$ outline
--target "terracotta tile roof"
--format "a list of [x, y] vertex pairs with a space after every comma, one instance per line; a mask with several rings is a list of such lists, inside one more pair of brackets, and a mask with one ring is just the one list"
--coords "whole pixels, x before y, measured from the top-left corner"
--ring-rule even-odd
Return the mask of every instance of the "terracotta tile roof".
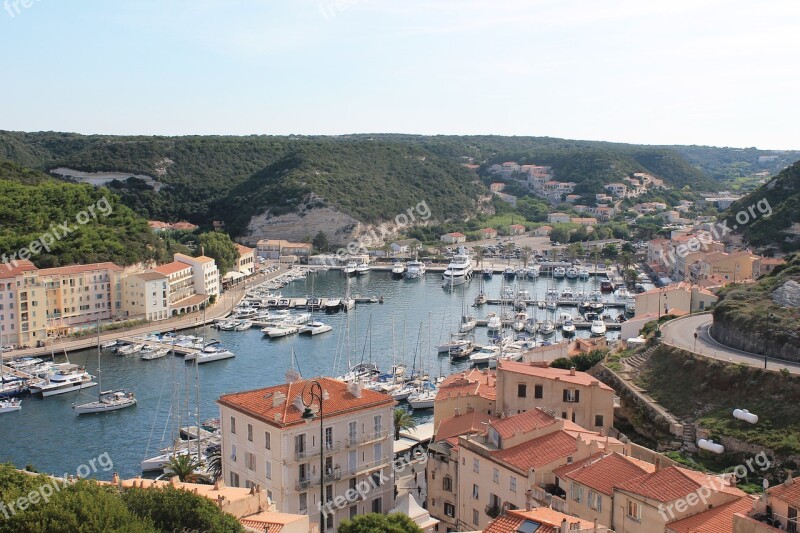
[[436, 399], [437, 401], [453, 397], [470, 395], [479, 396], [488, 400], [496, 400], [496, 375], [494, 371], [489, 371], [485, 372], [474, 368], [468, 371], [450, 375], [440, 384]]
[[276, 512], [263, 511], [259, 513], [238, 519], [242, 525], [261, 531], [265, 531], [268, 533], [278, 533], [283, 530], [285, 525], [307, 519], [306, 515], [299, 515]]
[[567, 383], [585, 386], [590, 386], [595, 383], [600, 389], [604, 390], [613, 391], [613, 389], [585, 372], [575, 372], [575, 375], [571, 375], [570, 370], [554, 368], [544, 368], [524, 363], [505, 361], [498, 361], [497, 371], [517, 373], [539, 377], [550, 380], [558, 380]]
[[596, 491], [611, 496], [615, 485], [635, 477], [645, 475], [652, 471], [646, 470], [623, 455], [616, 453], [606, 455], [596, 454], [588, 459], [577, 463], [559, 468], [554, 472], [558, 477], [575, 481]]
[[617, 484], [616, 488], [661, 502], [669, 502], [686, 496], [705, 486], [715, 492], [719, 492], [737, 496], [743, 496], [745, 492], [730, 486], [719, 477], [688, 469], [672, 466], [657, 471], [653, 473], [630, 479]]
[[235, 245], [240, 255], [240, 256], [249, 254], [255, 251], [253, 250], [255, 249], [239, 244], [240, 243], [235, 243]]
[[484, 433], [486, 429], [484, 422], [488, 422], [500, 419], [496, 416], [474, 411], [468, 413], [454, 416], [442, 421], [437, 429], [433, 441], [446, 440], [461, 435], [479, 433]]
[[[564, 520], [576, 530], [585, 531], [593, 531], [594, 523], [564, 514], [546, 507], [538, 507], [529, 511], [515, 510], [510, 510], [490, 523], [483, 533], [516, 533], [522, 524], [528, 521], [542, 525], [536, 529], [536, 533], [558, 533]], [[597, 531], [608, 531], [602, 525]]]
[[[276, 427], [286, 427], [306, 422], [301, 417], [303, 410], [301, 400], [303, 389], [310, 380], [300, 380], [292, 383], [287, 383], [260, 389], [224, 395], [220, 397], [217, 403], [258, 419]], [[359, 399], [349, 391], [347, 383], [327, 377], [320, 377], [315, 380], [320, 382], [327, 396], [324, 401], [324, 418], [339, 416], [371, 408], [393, 406], [396, 402], [388, 395], [363, 388]], [[306, 402], [311, 402], [310, 385], [305, 395]]]
[[30, 260], [19, 260], [15, 261], [9, 261], [9, 262], [0, 264], [0, 278], [7, 278], [14, 277], [20, 273], [33, 270], [37, 270], [37, 268]]
[[191, 269], [191, 265], [177, 261], [173, 261], [159, 266], [153, 269], [156, 272], [166, 275], [170, 275], [186, 269]]
[[517, 434], [524, 433], [552, 425], [556, 423], [556, 418], [540, 409], [535, 408], [491, 423], [492, 427], [499, 433], [502, 438], [510, 438]]
[[565, 431], [557, 431], [503, 450], [498, 450], [491, 453], [492, 457], [496, 462], [508, 464], [526, 472], [529, 468], [539, 468], [561, 458], [566, 458], [577, 451], [577, 437]]
[[789, 484], [783, 483], [770, 487], [767, 491], [771, 496], [785, 502], [794, 507], [800, 506], [800, 482], [793, 480]]
[[160, 279], [165, 279], [168, 277], [164, 274], [156, 271], [146, 272], [137, 274], [131, 277], [136, 277], [144, 281], [150, 281]]
[[110, 262], [103, 262], [101, 263], [97, 263], [65, 266], [45, 269], [41, 269], [37, 272], [40, 276], [49, 275], [65, 275], [102, 270], [123, 271], [122, 267]]
[[733, 515], [738, 513], [746, 514], [752, 509], [754, 498], [749, 496], [745, 496], [733, 501], [723, 504], [701, 513], [667, 524], [666, 531], [670, 533], [715, 533], [733, 531]]

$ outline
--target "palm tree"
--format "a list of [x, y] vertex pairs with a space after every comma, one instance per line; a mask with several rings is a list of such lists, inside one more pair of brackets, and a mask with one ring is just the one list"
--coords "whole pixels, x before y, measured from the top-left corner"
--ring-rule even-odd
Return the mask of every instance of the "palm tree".
[[485, 254], [485, 249], [481, 246], [475, 246], [473, 249], [475, 253], [476, 261], [477, 264], [482, 266], [483, 259]]
[[400, 440], [400, 431], [408, 429], [413, 429], [417, 427], [417, 422], [406, 409], [399, 408], [394, 409], [394, 420], [395, 440]]
[[208, 456], [208, 465], [207, 472], [211, 477], [213, 482], [215, 482], [221, 477], [222, 473], [222, 461], [221, 450], [214, 452]]
[[529, 261], [532, 255], [532, 249], [529, 245], [524, 245], [522, 249], [521, 257], [523, 261], [523, 268], [527, 268], [528, 261]]
[[197, 460], [195, 456], [190, 454], [178, 454], [171, 457], [165, 470], [170, 471], [173, 475], [178, 477], [181, 482], [190, 482], [197, 479], [198, 475], [194, 472], [203, 465], [201, 462]]

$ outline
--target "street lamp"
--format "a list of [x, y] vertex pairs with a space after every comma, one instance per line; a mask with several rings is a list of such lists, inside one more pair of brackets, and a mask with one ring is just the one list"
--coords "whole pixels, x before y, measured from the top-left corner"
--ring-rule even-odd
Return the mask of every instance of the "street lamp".
[[[764, 369], [767, 370], [768, 364], [767, 345], [765, 345], [764, 352], [765, 350], [764, 357]], [[768, 317], [770, 320], [771, 323], [775, 317], [775, 316], [771, 310], [768, 314]]]
[[[324, 495], [324, 456], [323, 413], [323, 391], [321, 383], [316, 380], [311, 380], [306, 383], [301, 394], [302, 403], [306, 407], [301, 417], [309, 423], [315, 416], [311, 408], [315, 401], [318, 402], [319, 407], [320, 433], [320, 470], [320, 531], [325, 531], [325, 517], [323, 501]], [[310, 387], [308, 397], [310, 398], [306, 399], [306, 390]]]

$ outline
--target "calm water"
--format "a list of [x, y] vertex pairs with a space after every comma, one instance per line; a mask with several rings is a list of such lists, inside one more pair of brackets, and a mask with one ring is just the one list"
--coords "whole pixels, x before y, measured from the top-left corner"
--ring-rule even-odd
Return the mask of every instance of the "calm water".
[[[485, 317], [488, 312], [500, 310], [498, 306], [469, 307], [482, 286], [478, 276], [469, 284], [450, 291], [442, 289], [440, 274], [429, 273], [423, 280], [393, 280], [389, 273], [373, 272], [350, 280], [350, 294], [383, 296], [386, 303], [358, 304], [354, 313], [318, 314], [334, 331], [314, 337], [294, 336], [276, 340], [266, 339], [256, 327], [244, 332], [223, 332], [212, 330], [188, 332], [218, 339], [236, 354], [236, 358], [200, 366], [198, 379], [194, 368], [178, 356], [145, 362], [134, 356], [118, 357], [109, 353], [102, 353], [103, 389], [126, 387], [137, 394], [138, 406], [104, 414], [76, 416], [71, 404], [89, 402], [98, 389], [46, 398], [25, 397], [22, 411], [0, 415], [0, 462], [10, 461], [21, 467], [30, 463], [41, 471], [58, 474], [75, 472], [78, 466], [107, 451], [114, 463], [114, 469], [126, 478], [139, 474], [139, 461], [168, 445], [179, 417], [185, 426], [195, 419], [194, 391], [199, 378], [201, 419], [219, 416], [215, 401], [222, 394], [282, 383], [294, 349], [298, 366], [304, 377], [342, 375], [350, 364], [371, 360], [387, 371], [393, 362], [424, 364], [433, 374], [446, 373], [468, 366], [467, 362], [451, 365], [446, 357], [437, 357], [435, 347], [455, 331], [465, 305], [476, 317]], [[327, 272], [293, 283], [280, 290], [284, 296], [311, 296], [312, 290], [319, 297], [344, 295], [347, 281], [339, 272]], [[535, 280], [514, 281], [542, 300], [552, 279], [544, 277]], [[70, 357], [72, 363], [85, 364], [93, 375], [97, 369], [96, 350], [73, 353]], [[556, 280], [556, 289], [568, 286], [587, 293], [595, 287], [593, 281]], [[484, 283], [488, 296], [498, 298], [504, 280], [499, 274]], [[488, 340], [485, 328], [477, 328], [474, 335], [479, 343]], [[545, 311], [530, 306], [528, 311], [545, 320]], [[111, 472], [97, 471], [97, 478], [111, 478]], [[432, 412], [418, 416], [426, 420]], [[579, 336], [588, 336], [588, 331], [578, 332]], [[576, 308], [563, 310], [575, 314]], [[186, 390], [192, 393], [187, 401]]]

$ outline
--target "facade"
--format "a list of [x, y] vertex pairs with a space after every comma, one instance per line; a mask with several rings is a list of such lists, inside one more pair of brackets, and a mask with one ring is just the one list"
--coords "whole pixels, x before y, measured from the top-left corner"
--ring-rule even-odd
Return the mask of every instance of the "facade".
[[178, 253], [174, 254], [175, 261], [186, 264], [191, 266], [196, 293], [207, 296], [216, 296], [220, 294], [220, 288], [219, 273], [215, 262], [212, 258], [205, 256], [193, 257]]
[[[323, 376], [315, 380], [322, 386], [324, 442], [320, 442], [320, 426], [318, 417], [308, 423], [302, 417], [305, 408], [303, 400], [314, 404], [311, 408], [315, 414], [319, 411], [319, 403], [311, 401], [309, 380], [298, 380], [267, 388], [225, 395], [219, 398], [222, 438], [223, 475], [226, 482], [233, 486], [260, 486], [281, 512], [308, 515], [312, 524], [319, 524], [320, 508], [325, 509], [326, 517], [325, 531], [334, 531], [343, 520], [368, 512], [386, 512], [392, 508], [393, 488], [390, 465], [393, 458], [393, 410], [395, 403], [389, 396]], [[347, 503], [339, 508], [333, 505], [334, 500], [341, 502], [350, 489], [366, 483], [370, 488], [361, 496], [343, 500]], [[320, 472], [320, 454], [324, 452], [324, 472]], [[324, 482], [324, 494], [320, 494], [320, 479]]]
[[548, 222], [552, 224], [553, 223], [567, 223], [570, 221], [570, 217], [568, 214], [560, 212], [556, 212], [548, 214]]
[[695, 278], [704, 277], [719, 276], [731, 282], [737, 282], [754, 279], [754, 272], [753, 265], [760, 258], [747, 251], [740, 251], [731, 253], [718, 252], [706, 254], [699, 262], [697, 266]]
[[415, 239], [405, 239], [397, 241], [390, 244], [390, 249], [395, 253], [407, 253], [411, 252], [413, 246], [419, 242]]
[[262, 239], [257, 242], [257, 255], [266, 259], [279, 259], [285, 256], [295, 256], [299, 258], [307, 258], [311, 253], [312, 249], [312, 245], [308, 243], [298, 243], [280, 239]]
[[710, 309], [719, 298], [707, 289], [684, 282], [657, 289], [653, 289], [635, 296], [636, 302], [635, 317], [647, 315], [658, 316], [669, 313], [680, 314], [686, 314]]
[[611, 183], [604, 186], [604, 189], [608, 191], [612, 195], [616, 197], [620, 197], [621, 198], [626, 196], [627, 190], [627, 186], [623, 183]]
[[236, 243], [235, 245], [239, 253], [236, 266], [236, 271], [246, 276], [250, 276], [254, 274], [256, 269], [255, 249]]
[[457, 232], [451, 232], [453, 233], [448, 233], [441, 236], [440, 239], [442, 242], [452, 244], [462, 243], [466, 242], [466, 237], [463, 233]]
[[154, 271], [130, 275], [123, 279], [123, 307], [132, 317], [142, 317], [149, 321], [162, 320], [170, 317], [169, 292], [170, 285], [168, 276], [159, 272]]
[[[0, 333], [2, 337], [0, 345], [21, 345], [19, 314], [20, 312], [19, 299], [17, 293], [17, 283], [22, 280], [24, 273], [37, 270], [30, 260], [20, 260], [15, 262], [0, 264]], [[45, 337], [45, 332], [40, 332], [41, 340]], [[27, 331], [30, 335], [35, 332]]]
[[541, 226], [533, 230], [532, 232], [534, 236], [549, 236], [551, 231], [552, 231], [552, 226], [546, 225], [545, 226]]
[[536, 408], [542, 408], [592, 431], [606, 432], [613, 426], [614, 400], [614, 390], [587, 373], [570, 370], [536, 366], [532, 364], [507, 361], [498, 361], [497, 370], [497, 414], [509, 416]]
[[458, 415], [473, 412], [489, 415], [496, 414], [496, 378], [494, 370], [472, 368], [467, 371], [450, 375], [440, 384], [435, 401], [434, 416], [434, 428], [436, 432], [443, 421]]
[[595, 217], [572, 217], [569, 222], [576, 224], [584, 226], [591, 227], [597, 225], [598, 221]]
[[480, 235], [482, 239], [489, 239], [496, 238], [498, 234], [497, 230], [496, 230], [492, 228], [483, 228], [485, 229], [480, 229], [478, 232]]
[[183, 301], [199, 293], [195, 286], [191, 265], [177, 261], [158, 266], [152, 270], [167, 277], [168, 285], [168, 304], [171, 309], [175, 308]]
[[760, 257], [753, 262], [753, 274], [756, 279], [770, 273], [778, 266], [786, 263], [785, 259], [768, 257]]
[[509, 231], [510, 235], [522, 235], [525, 233], [526, 229], [527, 228], [523, 225], [517, 224], [513, 224], [509, 226]]

